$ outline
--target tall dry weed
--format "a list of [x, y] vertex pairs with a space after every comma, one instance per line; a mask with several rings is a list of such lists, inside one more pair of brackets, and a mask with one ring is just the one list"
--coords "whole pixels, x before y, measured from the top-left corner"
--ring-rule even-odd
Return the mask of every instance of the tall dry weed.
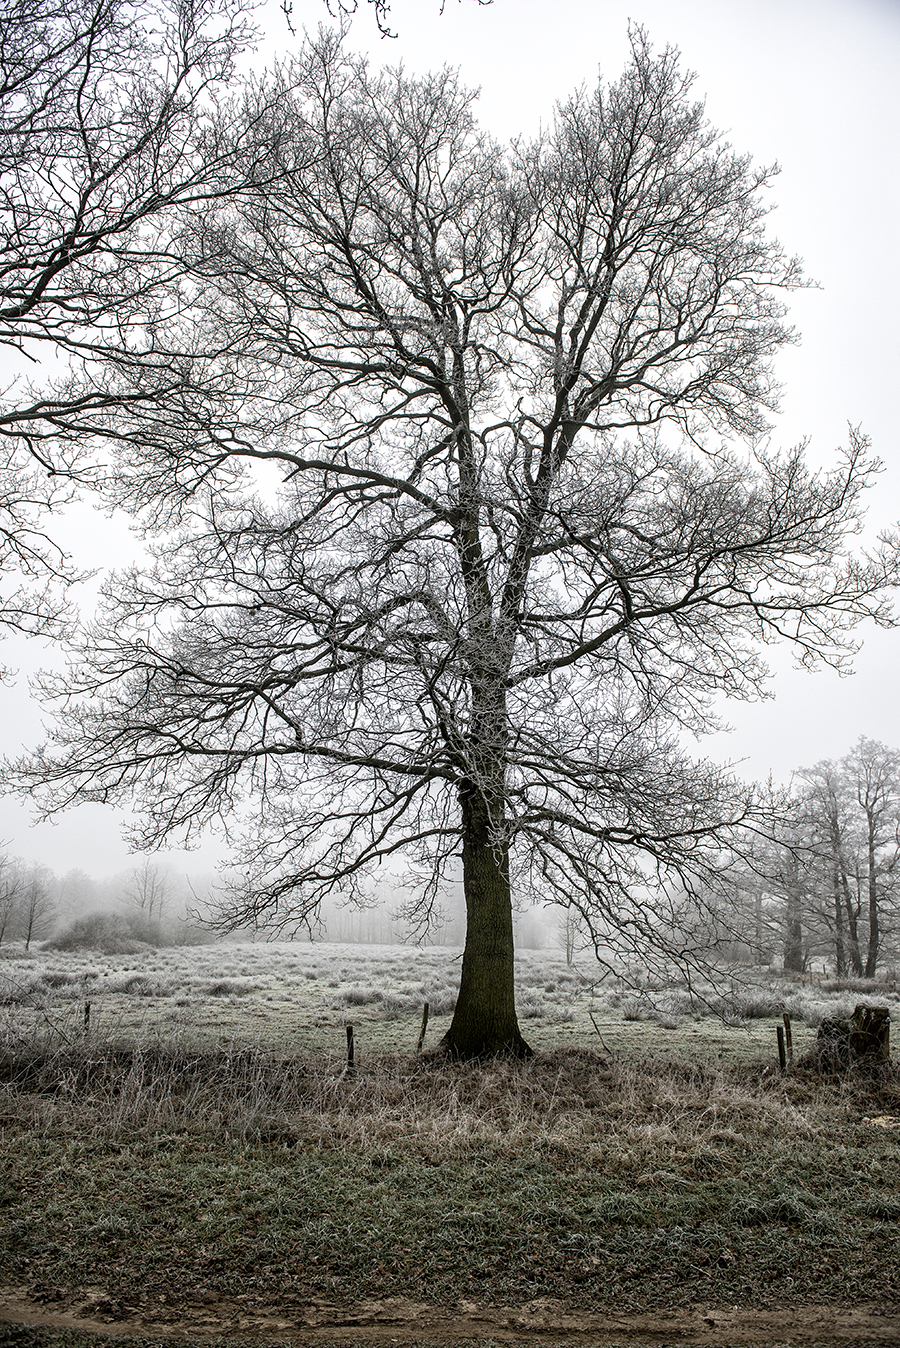
[[259, 1048], [212, 1052], [181, 1047], [52, 1042], [52, 1036], [34, 1036], [31, 1042], [0, 1049], [0, 1095], [6, 1121], [25, 1127], [117, 1138], [175, 1132], [220, 1135], [292, 1146], [390, 1148], [447, 1156], [481, 1147], [576, 1152], [581, 1156], [619, 1151], [627, 1168], [665, 1150], [685, 1156], [727, 1146], [745, 1146], [761, 1136], [813, 1137], [823, 1125], [822, 1090], [813, 1079], [781, 1079], [769, 1071], [650, 1058], [624, 1060], [587, 1049], [550, 1052], [525, 1062], [453, 1063], [393, 1055], [369, 1058], [362, 1070], [349, 1071], [342, 1061], [311, 1055], [280, 1056]]

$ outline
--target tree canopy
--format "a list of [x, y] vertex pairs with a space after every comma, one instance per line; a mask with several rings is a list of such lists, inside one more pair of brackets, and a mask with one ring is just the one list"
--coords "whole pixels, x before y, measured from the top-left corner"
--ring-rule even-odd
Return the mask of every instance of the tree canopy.
[[169, 283], [178, 260], [167, 249], [166, 217], [173, 205], [213, 194], [222, 186], [224, 110], [212, 117], [216, 99], [233, 75], [235, 57], [253, 35], [238, 0], [176, 0], [156, 7], [145, 0], [0, 0], [0, 347], [9, 359], [10, 381], [0, 394], [0, 625], [53, 636], [65, 612], [64, 592], [74, 573], [59, 544], [46, 532], [46, 513], [70, 499], [74, 482], [96, 478], [98, 459], [90, 456], [91, 437], [103, 427], [102, 415], [131, 391], [105, 388], [93, 378], [61, 375], [51, 388], [41, 363], [91, 360], [110, 347], [121, 347], [155, 312], [154, 283], [164, 276]]
[[425, 78], [371, 70], [328, 32], [243, 95], [242, 115], [262, 150], [239, 192], [184, 208], [166, 246], [178, 267], [146, 330], [86, 374], [118, 407], [106, 433], [122, 451], [110, 494], [155, 536], [155, 565], [111, 578], [100, 617], [78, 640], [71, 672], [44, 687], [62, 706], [50, 743], [21, 770], [51, 811], [82, 800], [132, 800], [142, 813], [134, 838], [145, 847], [224, 819], [237, 840], [235, 875], [220, 916], [224, 924], [295, 925], [329, 892], [360, 893], [369, 868], [402, 852], [419, 878], [410, 903], [425, 921], [448, 871], [462, 865], [468, 924], [459, 1000], [444, 1046], [450, 1053], [525, 1052], [514, 1009], [512, 900], [527, 895], [576, 908], [598, 946], [654, 947], [688, 963], [695, 955], [665, 896], [715, 874], [721, 849], [764, 814], [752, 790], [683, 751], [683, 734], [711, 728], [717, 696], [756, 697], [765, 679], [764, 646], [787, 639], [806, 663], [846, 661], [852, 628], [865, 616], [886, 623], [897, 564], [891, 540], [869, 558], [847, 552], [875, 464], [856, 432], [829, 472], [811, 471], [801, 446], [777, 452], [766, 439], [778, 396], [771, 361], [786, 341], [785, 293], [803, 282], [800, 266], [767, 234], [763, 194], [775, 171], [756, 168], [711, 129], [673, 50], [654, 55], [644, 33], [633, 31], [631, 61], [618, 81], [572, 96], [537, 140], [502, 148], [476, 125], [472, 97], [449, 70]]

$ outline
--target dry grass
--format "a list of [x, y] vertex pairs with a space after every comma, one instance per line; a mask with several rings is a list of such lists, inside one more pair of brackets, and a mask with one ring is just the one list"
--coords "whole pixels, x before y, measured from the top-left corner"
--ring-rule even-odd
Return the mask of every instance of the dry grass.
[[833, 1079], [679, 1060], [607, 1058], [596, 1050], [556, 1050], [529, 1061], [447, 1065], [395, 1056], [371, 1059], [355, 1074], [320, 1056], [289, 1057], [246, 1049], [226, 1053], [34, 1043], [3, 1061], [0, 1264], [37, 1287], [102, 1284], [124, 1306], [135, 1287], [144, 1295], [326, 1296], [331, 1302], [397, 1295], [450, 1304], [460, 1297], [503, 1304], [547, 1296], [575, 1305], [680, 1305], [714, 1296], [734, 1304], [766, 1305], [795, 1290], [815, 1260], [818, 1299], [900, 1298], [900, 1271], [891, 1257], [900, 1210], [900, 1161], [894, 1133], [876, 1120], [900, 1116], [900, 1073]]
[[[6, 1122], [43, 1132], [116, 1139], [172, 1132], [318, 1146], [349, 1146], [365, 1152], [390, 1145], [447, 1158], [486, 1145], [514, 1152], [533, 1146], [587, 1156], [617, 1152], [624, 1167], [642, 1162], [662, 1145], [695, 1156], [773, 1136], [812, 1138], [875, 1087], [869, 1078], [822, 1079], [801, 1071], [782, 1079], [770, 1066], [747, 1067], [660, 1058], [625, 1059], [589, 1048], [556, 1050], [523, 1062], [456, 1064], [396, 1055], [371, 1056], [362, 1068], [350, 1071], [340, 1059], [309, 1055], [284, 1056], [257, 1048], [212, 1051], [177, 1047], [54, 1042], [52, 1035], [35, 1035], [30, 1044], [0, 1050], [0, 1098]], [[889, 1069], [878, 1081], [882, 1112], [900, 1108], [900, 1087]]]

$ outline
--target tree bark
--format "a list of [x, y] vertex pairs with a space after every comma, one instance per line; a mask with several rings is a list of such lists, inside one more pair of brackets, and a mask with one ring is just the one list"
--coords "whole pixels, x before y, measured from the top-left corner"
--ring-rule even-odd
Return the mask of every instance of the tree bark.
[[492, 822], [481, 790], [469, 782], [459, 791], [463, 820], [463, 874], [467, 916], [467, 926], [459, 992], [451, 1024], [439, 1047], [451, 1057], [468, 1059], [491, 1056], [527, 1057], [533, 1053], [519, 1031], [515, 1006], [513, 921], [507, 842], [498, 840], [497, 821]]
[[841, 979], [847, 974], [847, 961], [844, 937], [844, 914], [843, 910], [839, 868], [836, 862], [832, 865], [832, 879], [834, 914], [834, 929], [836, 968], [836, 976]]
[[879, 927], [878, 894], [875, 848], [876, 821], [872, 809], [867, 810], [868, 908], [868, 935], [865, 977], [873, 978], [876, 972], [879, 943]]
[[786, 971], [803, 972], [804, 962], [800, 895], [793, 886], [789, 888], [783, 966]]
[[858, 932], [858, 917], [859, 905], [854, 905], [853, 897], [850, 890], [849, 881], [845, 869], [841, 867], [841, 882], [847, 919], [848, 945], [851, 971], [855, 976], [862, 977], [863, 969], [860, 951]]
[[756, 965], [763, 965], [763, 937], [762, 890], [758, 886], [754, 892], [755, 947], [756, 951]]
[[833, 780], [830, 773], [826, 778], [828, 820], [830, 841], [836, 971], [837, 978], [845, 977], [849, 969], [845, 942], [844, 909], [842, 886], [846, 891], [846, 877], [843, 864], [840, 808]]

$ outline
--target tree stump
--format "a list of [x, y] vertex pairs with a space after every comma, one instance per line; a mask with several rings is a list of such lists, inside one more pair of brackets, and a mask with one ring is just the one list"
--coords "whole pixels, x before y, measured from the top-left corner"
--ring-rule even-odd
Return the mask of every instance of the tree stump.
[[819, 1066], [825, 1070], [841, 1070], [857, 1065], [867, 1065], [888, 1062], [890, 1058], [889, 1032], [890, 1026], [889, 1008], [857, 1005], [850, 1019], [823, 1020], [818, 1031], [815, 1051]]

